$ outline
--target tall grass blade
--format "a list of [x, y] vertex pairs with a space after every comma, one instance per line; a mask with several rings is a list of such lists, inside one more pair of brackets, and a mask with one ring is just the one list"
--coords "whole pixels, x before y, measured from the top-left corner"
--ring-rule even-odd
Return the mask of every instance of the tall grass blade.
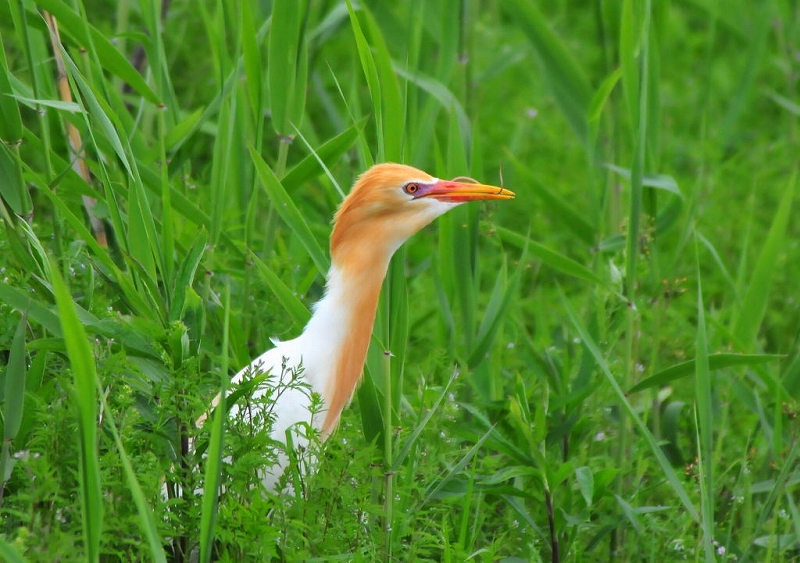
[[254, 148], [250, 147], [250, 154], [263, 187], [273, 202], [277, 212], [299, 239], [311, 257], [320, 274], [326, 275], [330, 265], [329, 259], [313, 235], [307, 223], [280, 181], [272, 170]]
[[381, 162], [386, 160], [385, 134], [384, 125], [381, 83], [379, 79], [378, 70], [370, 46], [362, 29], [355, 9], [350, 0], [346, 0], [351, 25], [356, 41], [356, 47], [369, 91], [372, 97], [374, 116], [377, 134], [377, 161]]
[[[358, 12], [362, 14], [365, 27], [370, 39], [369, 45], [378, 75], [380, 90], [374, 92], [370, 87], [370, 92], [373, 102], [373, 106], [381, 105], [383, 109], [381, 121], [377, 122], [378, 135], [384, 138], [385, 153], [379, 156], [378, 161], [402, 162], [403, 156], [403, 148], [406, 136], [405, 132], [406, 112], [397, 77], [386, 41], [381, 30], [370, 11], [364, 6], [360, 6]], [[359, 50], [363, 44], [358, 44]], [[358, 17], [354, 10], [353, 15]]]
[[[314, 148], [307, 144], [311, 153], [286, 172], [281, 181], [287, 191], [291, 191], [317, 176], [321, 170], [330, 176], [328, 169], [334, 165], [353, 145], [366, 120], [362, 120], [351, 125], [340, 133], [314, 149]], [[340, 197], [344, 198], [344, 193], [340, 193]]]
[[569, 275], [590, 283], [604, 286], [609, 284], [588, 268], [577, 262], [519, 233], [498, 225], [495, 229], [502, 240], [520, 249], [527, 248], [528, 253], [559, 272]]
[[291, 133], [290, 122], [299, 125], [298, 119], [300, 115], [294, 110], [296, 96], [305, 96], [304, 79], [297, 74], [304, 69], [298, 67], [298, 62], [301, 58], [302, 42], [302, 32], [304, 3], [293, 0], [274, 0], [272, 10], [272, 20], [268, 45], [267, 76], [269, 89], [273, 128], [279, 136], [286, 137]]
[[101, 493], [101, 478], [96, 429], [97, 419], [97, 379], [94, 357], [83, 326], [76, 313], [70, 292], [58, 271], [58, 265], [51, 261], [50, 268], [50, 281], [52, 285], [73, 377], [75, 392], [75, 400], [78, 413], [79, 469], [83, 534], [87, 560], [92, 563], [100, 560], [100, 540], [103, 528], [103, 507]]
[[797, 173], [795, 170], [785, 189], [777, 211], [757, 261], [749, 284], [744, 294], [741, 310], [734, 323], [732, 329], [734, 336], [741, 345], [749, 349], [753, 347], [766, 311], [769, 297], [769, 292], [781, 252], [784, 247], [785, 237], [790, 218]]
[[622, 76], [621, 68], [617, 68], [607, 76], [595, 92], [589, 104], [588, 121], [594, 124], [600, 120], [603, 109], [607, 106], [608, 99]]

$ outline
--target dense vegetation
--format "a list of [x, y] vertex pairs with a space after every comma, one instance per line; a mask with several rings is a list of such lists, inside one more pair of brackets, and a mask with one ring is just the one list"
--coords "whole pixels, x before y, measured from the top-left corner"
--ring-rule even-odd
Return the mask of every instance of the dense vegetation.
[[[10, 561], [618, 561], [800, 561], [800, 405], [799, 221], [791, 220], [800, 151], [800, 3], [794, 0], [555, 1], [503, 0], [317, 1], [313, 2], [24, 0], [0, 4], [0, 280], [0, 392], [3, 429], [0, 558]], [[395, 257], [384, 291], [364, 381], [335, 436], [322, 447], [318, 472], [294, 477], [291, 494], [260, 494], [254, 470], [275, 454], [267, 434], [214, 414], [200, 430], [193, 423], [234, 372], [278, 338], [297, 335], [323, 288], [331, 214], [358, 173], [378, 161], [405, 161], [441, 177], [467, 175], [514, 190], [518, 199], [497, 205], [463, 206], [413, 238]], [[245, 401], [250, 387], [243, 385], [230, 399]]]

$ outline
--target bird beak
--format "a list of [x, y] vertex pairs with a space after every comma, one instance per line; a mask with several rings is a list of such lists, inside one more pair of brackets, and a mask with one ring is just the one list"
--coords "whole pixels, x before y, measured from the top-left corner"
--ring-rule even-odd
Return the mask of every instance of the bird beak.
[[460, 203], [479, 200], [505, 200], [515, 198], [515, 194], [509, 190], [499, 187], [474, 183], [451, 180], [439, 180], [421, 195], [421, 197], [431, 197], [444, 202], [455, 203]]

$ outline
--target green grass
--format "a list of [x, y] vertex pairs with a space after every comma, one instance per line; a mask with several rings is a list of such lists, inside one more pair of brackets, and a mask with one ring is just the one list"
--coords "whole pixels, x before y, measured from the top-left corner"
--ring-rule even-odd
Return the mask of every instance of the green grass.
[[[795, 1], [767, 0], [756, 9], [743, 0], [568, 2], [412, 0], [405, 2], [171, 2], [164, 16], [160, 2], [37, 1], [0, 4], [0, 414], [3, 428], [0, 557], [10, 561], [681, 561], [794, 562], [800, 560], [800, 299], [794, 267], [800, 260], [797, 208], [800, 9]], [[215, 413], [201, 430], [194, 423], [218, 392], [241, 402], [253, 383], [227, 388], [228, 377], [279, 338], [296, 336], [322, 292], [332, 213], [359, 171], [384, 159], [407, 162], [441, 177], [468, 175], [516, 191], [516, 201], [459, 207], [410, 240], [394, 258], [384, 289], [363, 383], [334, 436], [318, 450], [318, 472], [292, 476], [292, 494], [261, 495], [255, 470], [277, 455], [267, 433]], [[96, 241], [83, 203], [87, 195], [110, 235], [108, 248]], [[78, 173], [67, 124], [79, 131], [89, 178]], [[61, 43], [51, 41], [44, 10], [58, 21]], [[58, 90], [58, 64], [64, 67], [71, 101]], [[293, 466], [309, 462], [304, 452], [292, 456]]]

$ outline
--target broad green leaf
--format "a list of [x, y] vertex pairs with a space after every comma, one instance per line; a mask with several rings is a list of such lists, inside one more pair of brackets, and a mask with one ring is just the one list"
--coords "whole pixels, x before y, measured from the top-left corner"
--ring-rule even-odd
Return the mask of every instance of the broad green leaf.
[[499, 484], [511, 479], [515, 479], [519, 477], [527, 477], [540, 478], [540, 469], [532, 466], [519, 466], [516, 465], [505, 467], [493, 474], [488, 476], [480, 481], [480, 485], [492, 485]]
[[[672, 366], [658, 372], [634, 385], [627, 393], [633, 393], [654, 387], [662, 386], [696, 373], [696, 358]], [[759, 354], [745, 354], [720, 353], [716, 354], [709, 354], [707, 358], [710, 370], [717, 370], [740, 365], [756, 365], [776, 361], [782, 359], [783, 355]]]
[[54, 109], [71, 113], [83, 113], [83, 110], [78, 103], [59, 100], [39, 99], [35, 99], [17, 95], [13, 95], [12, 97], [23, 103], [32, 109], [39, 107], [37, 106], [48, 107]]
[[[657, 174], [644, 174], [642, 177], [642, 185], [645, 186], [663, 190], [671, 193], [681, 198], [684, 197], [676, 181], [672, 176]], [[631, 170], [608, 163], [604, 163], [603, 166], [612, 171], [629, 180], [631, 179]]]
[[[199, 124], [201, 119], [205, 114], [205, 110], [201, 107], [196, 110], [174, 126], [167, 134], [164, 140], [165, 150], [169, 152], [175, 149], [189, 137]], [[159, 148], [154, 146], [154, 150]]]
[[12, 154], [12, 150], [16, 151], [16, 148], [13, 149], [0, 142], [0, 196], [16, 215], [26, 217], [32, 209], [32, 204], [27, 189], [20, 171], [16, 155]]
[[5, 379], [3, 419], [4, 435], [4, 441], [9, 443], [16, 438], [22, 421], [24, 400], [26, 373], [26, 349], [25, 334], [27, 326], [27, 312], [21, 318], [12, 341], [9, 356], [4, 375]]
[[575, 473], [576, 480], [580, 491], [586, 503], [587, 507], [591, 508], [593, 504], [594, 490], [594, 476], [590, 467], [583, 466], [576, 468]]
[[503, 227], [496, 227], [496, 231], [498, 235], [502, 240], [511, 244], [518, 248], [523, 248], [527, 245], [528, 253], [537, 258], [549, 266], [561, 272], [578, 278], [588, 282], [603, 285], [608, 283], [598, 276], [592, 271], [577, 262], [542, 245], [518, 233]]

